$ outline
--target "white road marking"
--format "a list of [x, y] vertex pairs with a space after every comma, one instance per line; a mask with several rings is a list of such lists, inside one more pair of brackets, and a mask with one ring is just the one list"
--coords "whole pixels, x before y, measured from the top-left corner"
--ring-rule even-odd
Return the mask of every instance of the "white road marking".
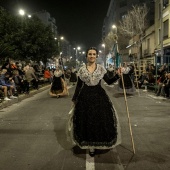
[[94, 157], [92, 157], [88, 154], [89, 150], [87, 148], [86, 153], [86, 170], [95, 170], [95, 166]]

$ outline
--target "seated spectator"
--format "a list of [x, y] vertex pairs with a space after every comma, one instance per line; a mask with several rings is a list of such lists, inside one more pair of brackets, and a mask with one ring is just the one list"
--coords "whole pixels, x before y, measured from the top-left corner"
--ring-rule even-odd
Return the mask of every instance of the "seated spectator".
[[8, 98], [7, 93], [7, 86], [4, 86], [0, 85], [0, 89], [4, 92], [4, 100], [7, 101], [12, 100]]
[[7, 62], [3, 64], [1, 68], [3, 70], [4, 69], [8, 71], [6, 71], [10, 76], [11, 78], [12, 74], [12, 68], [11, 68], [9, 63]]
[[154, 76], [152, 72], [148, 72], [147, 74], [146, 72], [146, 78], [144, 82], [146, 84], [155, 84], [155, 80]]
[[[145, 84], [148, 80], [146, 75], [146, 71], [145, 73], [144, 71], [138, 79], [138, 88], [141, 88], [144, 83], [145, 81]], [[137, 85], [136, 84], [136, 86], [137, 86]]]
[[13, 73], [13, 78], [16, 86], [17, 92], [22, 93], [29, 93], [29, 82], [28, 84], [27, 80], [24, 79], [24, 76], [19, 75], [19, 71], [18, 70], [14, 70]]
[[14, 94], [15, 84], [11, 77], [8, 76], [10, 75], [5, 73], [7, 73], [7, 70], [6, 69], [2, 69], [2, 71], [0, 75], [0, 85], [5, 86], [7, 87], [10, 93], [10, 97], [11, 99], [18, 98], [13, 95]]
[[156, 96], [162, 95], [162, 96], [166, 95], [164, 93], [164, 81], [165, 81], [167, 77], [167, 73], [164, 71], [165, 72], [161, 74], [163, 75], [158, 79], [157, 84], [158, 82], [158, 89], [156, 93]]
[[167, 74], [167, 78], [164, 82], [164, 85], [165, 97], [168, 98], [170, 97], [169, 94], [170, 96], [170, 73]]

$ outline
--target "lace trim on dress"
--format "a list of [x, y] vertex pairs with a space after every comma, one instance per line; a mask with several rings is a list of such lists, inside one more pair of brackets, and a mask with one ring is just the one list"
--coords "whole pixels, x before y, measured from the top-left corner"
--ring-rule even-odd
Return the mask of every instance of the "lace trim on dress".
[[105, 73], [107, 72], [105, 68], [102, 66], [98, 64], [97, 63], [97, 67], [96, 70], [92, 73], [89, 72], [86, 66], [86, 65], [80, 68], [78, 74], [78, 75], [83, 82], [85, 82], [86, 85], [90, 86], [94, 86], [98, 84], [101, 79], [103, 79]]

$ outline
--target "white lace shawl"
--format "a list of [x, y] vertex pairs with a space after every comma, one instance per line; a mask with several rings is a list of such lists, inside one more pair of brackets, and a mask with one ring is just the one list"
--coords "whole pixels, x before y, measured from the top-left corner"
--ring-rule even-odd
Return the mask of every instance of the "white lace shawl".
[[54, 71], [54, 75], [55, 77], [59, 77], [63, 74], [61, 70], [57, 71]]
[[83, 82], [85, 82], [86, 85], [90, 86], [94, 86], [98, 84], [101, 79], [103, 79], [105, 73], [107, 72], [105, 68], [102, 66], [98, 64], [97, 65], [97, 66], [94, 72], [92, 73], [89, 72], [86, 65], [83, 66], [79, 69], [78, 74], [78, 75]]
[[130, 68], [128, 67], [122, 67], [122, 73], [124, 74], [128, 74], [130, 70]]

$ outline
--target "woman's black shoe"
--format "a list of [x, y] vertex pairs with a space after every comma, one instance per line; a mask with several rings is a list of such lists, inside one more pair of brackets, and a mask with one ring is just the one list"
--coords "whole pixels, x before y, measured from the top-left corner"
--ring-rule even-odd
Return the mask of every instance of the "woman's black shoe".
[[95, 155], [95, 150], [94, 149], [90, 149], [89, 151], [89, 155], [92, 157], [96, 156]]

